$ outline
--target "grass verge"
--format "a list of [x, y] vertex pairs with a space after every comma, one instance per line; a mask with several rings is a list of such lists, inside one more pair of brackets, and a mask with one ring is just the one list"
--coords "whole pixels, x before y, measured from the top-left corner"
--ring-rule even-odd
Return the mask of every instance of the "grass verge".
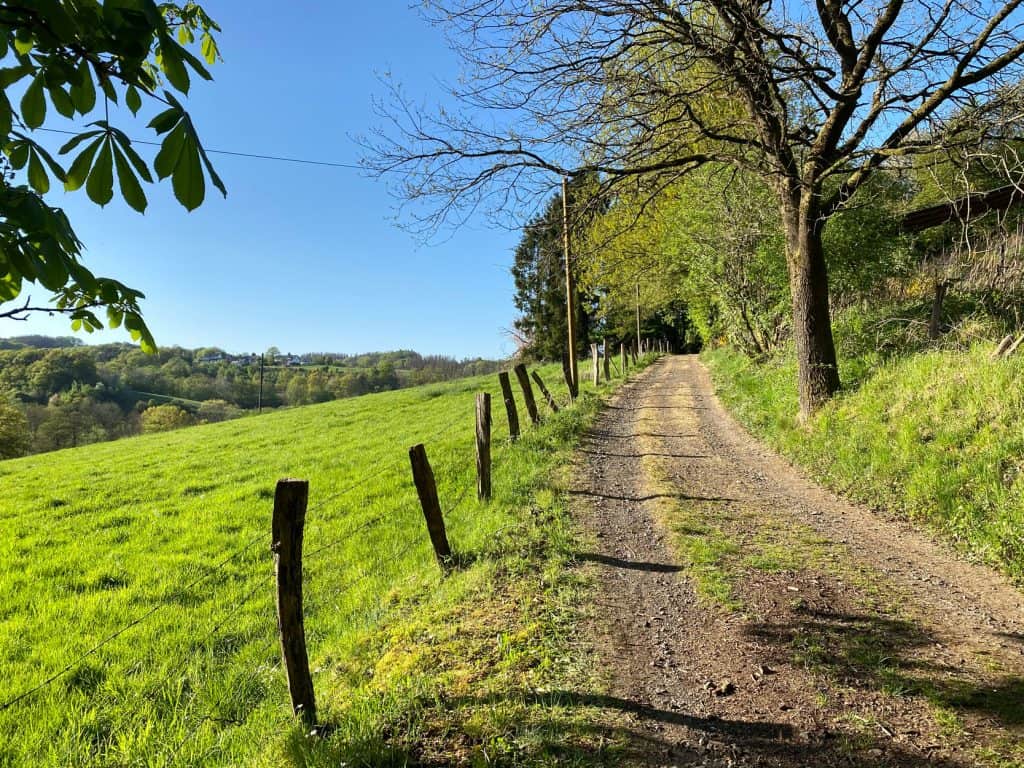
[[791, 352], [760, 365], [731, 350], [719, 349], [704, 354], [721, 399], [746, 427], [807, 470], [818, 481], [854, 499], [925, 523], [967, 554], [1002, 569], [1019, 584], [1024, 580], [1024, 356], [992, 361], [986, 344], [963, 350], [934, 350], [881, 361], [867, 369], [861, 360], [841, 361], [841, 368], [859, 371], [857, 383], [839, 394], [804, 426], [796, 423], [796, 364]]

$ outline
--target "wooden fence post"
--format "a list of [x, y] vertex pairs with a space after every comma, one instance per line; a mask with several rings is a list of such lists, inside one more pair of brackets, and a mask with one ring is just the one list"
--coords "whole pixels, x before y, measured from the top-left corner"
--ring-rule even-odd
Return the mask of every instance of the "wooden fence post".
[[517, 439], [520, 433], [517, 409], [510, 382], [508, 372], [499, 372], [499, 379], [509, 424], [510, 439], [514, 441]]
[[638, 363], [637, 350], [637, 346], [638, 342], [634, 342], [634, 343], [630, 345], [630, 350], [632, 358], [632, 362], [635, 367]]
[[592, 383], [596, 388], [600, 382], [600, 374], [598, 346], [596, 343], [592, 343], [591, 345], [592, 379]]
[[546, 387], [538, 372], [534, 370], [531, 375], [547, 402], [553, 413], [558, 413], [559, 409], [557, 404], [553, 397]]
[[447, 571], [450, 566], [452, 555], [447, 537], [437, 492], [434, 475], [423, 444], [417, 444], [409, 449], [410, 461], [415, 484], [436, 558], [442, 570]]
[[573, 379], [568, 355], [563, 353], [562, 362], [563, 374], [567, 385], [570, 401], [575, 400], [578, 395], [578, 390]]
[[540, 418], [530, 381], [525, 364], [521, 363], [514, 366], [514, 371], [524, 396], [524, 400], [528, 414], [533, 424], [540, 424]]
[[312, 726], [316, 721], [316, 707], [304, 632], [302, 598], [302, 549], [304, 524], [308, 498], [308, 480], [282, 479], [276, 485], [272, 523], [272, 536], [271, 549], [274, 555], [277, 590], [277, 609], [279, 634], [288, 687], [294, 713], [301, 716], [307, 725]]
[[626, 342], [624, 340], [620, 345], [620, 353], [621, 359], [622, 375], [625, 376], [627, 372], [628, 366], [628, 362], [626, 346]]
[[604, 377], [606, 382], [610, 381], [611, 377], [610, 373], [609, 352], [607, 339], [604, 339], [603, 343], [602, 354], [603, 369]]
[[477, 483], [478, 499], [488, 501], [491, 497], [491, 453], [490, 449], [491, 437], [491, 397], [489, 393], [478, 393], [476, 399], [476, 441]]

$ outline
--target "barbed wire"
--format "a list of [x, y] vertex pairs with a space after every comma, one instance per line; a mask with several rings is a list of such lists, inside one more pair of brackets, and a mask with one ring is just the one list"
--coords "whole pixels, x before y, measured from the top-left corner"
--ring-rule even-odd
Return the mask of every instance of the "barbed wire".
[[401, 549], [393, 553], [388, 557], [375, 560], [372, 566], [361, 571], [359, 575], [344, 582], [325, 596], [317, 599], [314, 608], [318, 610], [321, 606], [331, 602], [341, 595], [349, 591], [357, 585], [371, 576], [380, 575], [383, 571], [384, 567], [397, 561], [403, 557], [418, 544], [424, 543], [423, 536], [413, 535], [405, 540]]
[[455, 501], [444, 513], [444, 517], [451, 521], [456, 519], [454, 514], [461, 506], [471, 492], [476, 490], [475, 484], [466, 483], [464, 488]]
[[[328, 503], [393, 470], [396, 470], [408, 460], [404, 458], [390, 465], [322, 500], [307, 510], [307, 515], [311, 512], [322, 508]], [[357, 533], [384, 519], [388, 514], [384, 512], [367, 521], [358, 524], [353, 528], [335, 537], [328, 543], [313, 550], [307, 554], [305, 558], [310, 558], [344, 543], [348, 538]], [[461, 419], [456, 418], [427, 438], [423, 443], [432, 442], [448, 433], [460, 423]]]
[[[335, 500], [390, 472], [398, 470], [408, 459], [403, 457], [385, 466], [377, 471], [363, 477], [359, 480], [322, 499], [318, 499], [316, 503], [307, 509], [307, 514], [320, 509]], [[459, 424], [461, 419], [456, 417], [445, 426], [421, 442], [431, 442], [446, 434]], [[414, 438], [408, 437], [403, 442], [408, 442]]]
[[[213, 715], [230, 693], [237, 688], [233, 685], [225, 685], [224, 691], [219, 695], [207, 714], [198, 718], [182, 739], [176, 744], [167, 761], [163, 764], [163, 768], [170, 768], [177, 760], [183, 748], [198, 732], [204, 723], [218, 720]], [[266, 655], [274, 644], [279, 641], [277, 637], [273, 636], [268, 643], [263, 645], [256, 659]], [[254, 713], [260, 704], [256, 704], [242, 720], [235, 723], [241, 725], [248, 721], [249, 717]], [[280, 658], [268, 669], [272, 670], [280, 666]], [[259, 668], [257, 664], [257, 673]]]
[[307, 514], [321, 509], [329, 503], [338, 499], [382, 476], [398, 469], [403, 464], [404, 458], [387, 465], [368, 475], [364, 475], [361, 479], [322, 499], [318, 499], [317, 503], [311, 506], [307, 510]]
[[[0, 705], [0, 712], [4, 711], [48, 686], [69, 672], [98, 651], [131, 629], [143, 623], [168, 606], [168, 602], [161, 602], [105, 637], [57, 672]], [[262, 539], [265, 534], [261, 533], [250, 540], [240, 548], [219, 562], [203, 575], [179, 588], [183, 592], [187, 592], [218, 573], [231, 562], [246, 552]]]
[[304, 555], [304, 560], [308, 561], [323, 553], [349, 541], [351, 537], [377, 524], [389, 516], [389, 511], [384, 511], [356, 525], [352, 528], [344, 532], [327, 543], [316, 548]]
[[[265, 581], [258, 580], [250, 591], [245, 594], [241, 599], [235, 602], [224, 616], [207, 632], [203, 635], [199, 641], [193, 644], [195, 649], [179, 661], [182, 666], [201, 652], [210, 639], [226, 625], [252, 598], [260, 589], [266, 587]], [[127, 723], [135, 709], [126, 709], [113, 732], [119, 732]], [[146, 694], [141, 692], [139, 698]], [[268, 575], [273, 576], [273, 571]], [[274, 578], [270, 578], [271, 584]]]

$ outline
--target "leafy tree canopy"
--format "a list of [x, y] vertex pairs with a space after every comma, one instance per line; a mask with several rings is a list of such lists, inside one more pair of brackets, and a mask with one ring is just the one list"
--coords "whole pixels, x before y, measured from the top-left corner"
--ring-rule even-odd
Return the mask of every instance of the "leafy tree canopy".
[[[139, 303], [144, 294], [111, 278], [94, 275], [82, 262], [82, 245], [64, 212], [44, 201], [54, 181], [71, 191], [83, 189], [91, 201], [103, 207], [118, 193], [130, 207], [142, 213], [149, 203], [142, 184], [170, 178], [176, 199], [190, 211], [204, 202], [207, 179], [224, 195], [225, 188], [206, 155], [190, 117], [176, 94], [187, 95], [193, 78], [211, 79], [207, 66], [220, 58], [214, 36], [219, 28], [198, 4], [145, 0], [0, 0], [0, 145], [3, 149], [0, 184], [0, 317], [23, 317], [28, 311], [55, 309], [68, 315], [73, 329], [91, 332], [104, 326], [96, 311], [104, 308], [109, 327], [123, 326], [148, 351], [155, 351], [154, 340], [142, 317]], [[136, 152], [127, 134], [110, 122], [110, 106], [123, 104], [136, 118], [147, 100], [161, 108], [147, 124], [162, 141], [151, 165]], [[61, 147], [56, 157], [36, 141], [36, 133], [57, 119], [92, 119]], [[53, 291], [53, 307], [34, 307], [19, 298], [29, 283]], [[4, 305], [19, 300], [15, 309], [4, 309]]]

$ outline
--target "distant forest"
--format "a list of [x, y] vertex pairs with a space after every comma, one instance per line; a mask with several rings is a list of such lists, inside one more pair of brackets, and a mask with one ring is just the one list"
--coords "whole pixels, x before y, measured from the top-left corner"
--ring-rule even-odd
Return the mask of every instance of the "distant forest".
[[[352, 355], [340, 354], [281, 354], [275, 347], [262, 354], [232, 355], [218, 348], [185, 349], [178, 347], [162, 348], [152, 356], [129, 344], [86, 346], [76, 337], [21, 336], [0, 340], [0, 459], [42, 452], [201, 423], [220, 421], [252, 413], [260, 404], [263, 409], [302, 405], [495, 372], [501, 363], [482, 359], [457, 360], [447, 356], [426, 356], [407, 350]], [[261, 356], [263, 360], [262, 396], [260, 385]]]

